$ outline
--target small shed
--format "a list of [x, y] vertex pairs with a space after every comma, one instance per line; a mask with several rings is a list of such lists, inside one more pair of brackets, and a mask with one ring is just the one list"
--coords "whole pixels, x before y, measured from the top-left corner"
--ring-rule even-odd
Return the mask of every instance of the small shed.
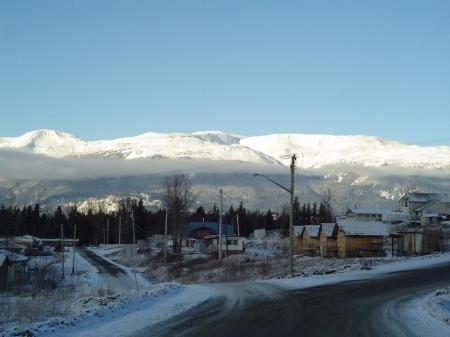
[[337, 257], [337, 241], [338, 227], [336, 223], [322, 223], [320, 226], [319, 243], [320, 241], [320, 255], [323, 257]]
[[337, 241], [338, 257], [344, 258], [347, 257], [372, 257], [383, 256], [385, 255], [383, 247], [384, 243], [384, 239], [388, 234], [386, 225], [382, 222], [360, 222], [345, 220], [338, 220], [338, 226], [339, 228], [337, 236]]

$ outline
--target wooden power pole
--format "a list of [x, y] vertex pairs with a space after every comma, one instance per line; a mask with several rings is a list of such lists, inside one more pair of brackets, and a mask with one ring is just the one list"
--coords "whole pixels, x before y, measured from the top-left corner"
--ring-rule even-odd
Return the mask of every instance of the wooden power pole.
[[164, 260], [167, 265], [168, 255], [168, 243], [167, 239], [168, 225], [168, 213], [166, 209], [165, 218], [164, 236]]
[[64, 236], [63, 229], [63, 225], [61, 222], [60, 226], [61, 234], [61, 242], [62, 260], [62, 277], [64, 280], [65, 275], [64, 258]]
[[75, 273], [75, 261], [76, 253], [75, 255], [76, 243], [76, 223], [74, 226], [73, 247], [73, 253], [72, 270], [72, 275], [76, 274]]
[[221, 188], [220, 190], [220, 201], [219, 218], [218, 243], [218, 250], [219, 262], [223, 261], [222, 260], [222, 216], [223, 198], [223, 192]]

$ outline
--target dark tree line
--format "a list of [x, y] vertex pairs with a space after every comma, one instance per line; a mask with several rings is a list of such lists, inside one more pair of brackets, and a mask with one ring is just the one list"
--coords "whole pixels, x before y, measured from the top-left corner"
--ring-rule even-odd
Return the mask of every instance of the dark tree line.
[[[132, 242], [132, 217], [134, 215], [136, 235], [136, 239], [142, 239], [150, 235], [164, 233], [165, 215], [165, 210], [152, 211], [145, 208], [140, 200], [121, 203], [119, 211], [108, 214], [102, 211], [82, 213], [75, 208], [64, 211], [59, 206], [54, 213], [46, 213], [41, 211], [39, 204], [21, 208], [0, 206], [0, 236], [14, 236], [28, 234], [43, 238], [59, 238], [61, 234], [60, 229], [62, 223], [65, 237], [72, 238], [74, 225], [77, 224], [77, 236], [82, 244], [97, 244], [106, 242], [119, 243], [119, 226], [122, 244]], [[247, 236], [256, 229], [263, 228], [270, 230], [282, 230], [286, 235], [289, 223], [289, 209], [283, 209], [278, 215], [269, 210], [265, 212], [247, 210], [241, 202], [238, 208], [230, 207], [224, 214], [223, 223], [232, 224], [236, 227], [239, 218], [240, 236]], [[333, 220], [330, 210], [323, 204], [309, 204], [301, 205], [296, 198], [294, 205], [294, 224], [318, 224], [322, 222], [329, 222]], [[207, 211], [202, 207], [198, 207], [196, 211], [187, 215], [186, 221], [219, 222], [219, 210], [215, 205], [212, 210]], [[172, 232], [170, 216], [169, 211], [169, 233]]]

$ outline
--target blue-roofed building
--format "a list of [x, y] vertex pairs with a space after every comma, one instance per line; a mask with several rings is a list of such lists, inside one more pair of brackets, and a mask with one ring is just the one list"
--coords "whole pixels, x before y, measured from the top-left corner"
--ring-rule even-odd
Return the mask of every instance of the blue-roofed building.
[[[182, 228], [183, 233], [183, 237], [188, 237], [197, 239], [201, 239], [207, 237], [207, 236], [218, 235], [218, 223], [214, 222], [191, 222], [183, 225]], [[235, 236], [234, 225], [228, 224], [222, 224], [222, 235], [227, 236]]]

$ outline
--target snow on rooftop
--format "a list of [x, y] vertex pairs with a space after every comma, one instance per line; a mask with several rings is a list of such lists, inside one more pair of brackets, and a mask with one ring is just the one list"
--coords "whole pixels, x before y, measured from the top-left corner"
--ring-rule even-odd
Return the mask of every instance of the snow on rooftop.
[[320, 227], [319, 225], [306, 225], [304, 226], [307, 231], [310, 237], [311, 236], [317, 236], [319, 235], [319, 231]]
[[391, 209], [381, 208], [351, 208], [350, 211], [355, 214], [382, 214], [390, 212], [392, 212], [392, 210]]
[[322, 222], [321, 227], [326, 236], [328, 237], [332, 236], [334, 228], [335, 228], [336, 224], [334, 223], [323, 223]]
[[387, 236], [388, 234], [387, 226], [382, 222], [361, 222], [345, 220], [338, 220], [337, 222], [340, 230], [346, 235], [363, 236]]
[[296, 225], [298, 226], [293, 226], [295, 235], [298, 236], [300, 236], [301, 235], [304, 228], [304, 226]]
[[438, 200], [442, 202], [446, 202], [446, 203], [450, 202], [450, 197], [448, 194], [444, 193], [431, 193], [415, 192], [411, 192], [413, 193], [408, 193], [408, 195], [404, 198], [411, 202], [427, 202], [435, 200]]

